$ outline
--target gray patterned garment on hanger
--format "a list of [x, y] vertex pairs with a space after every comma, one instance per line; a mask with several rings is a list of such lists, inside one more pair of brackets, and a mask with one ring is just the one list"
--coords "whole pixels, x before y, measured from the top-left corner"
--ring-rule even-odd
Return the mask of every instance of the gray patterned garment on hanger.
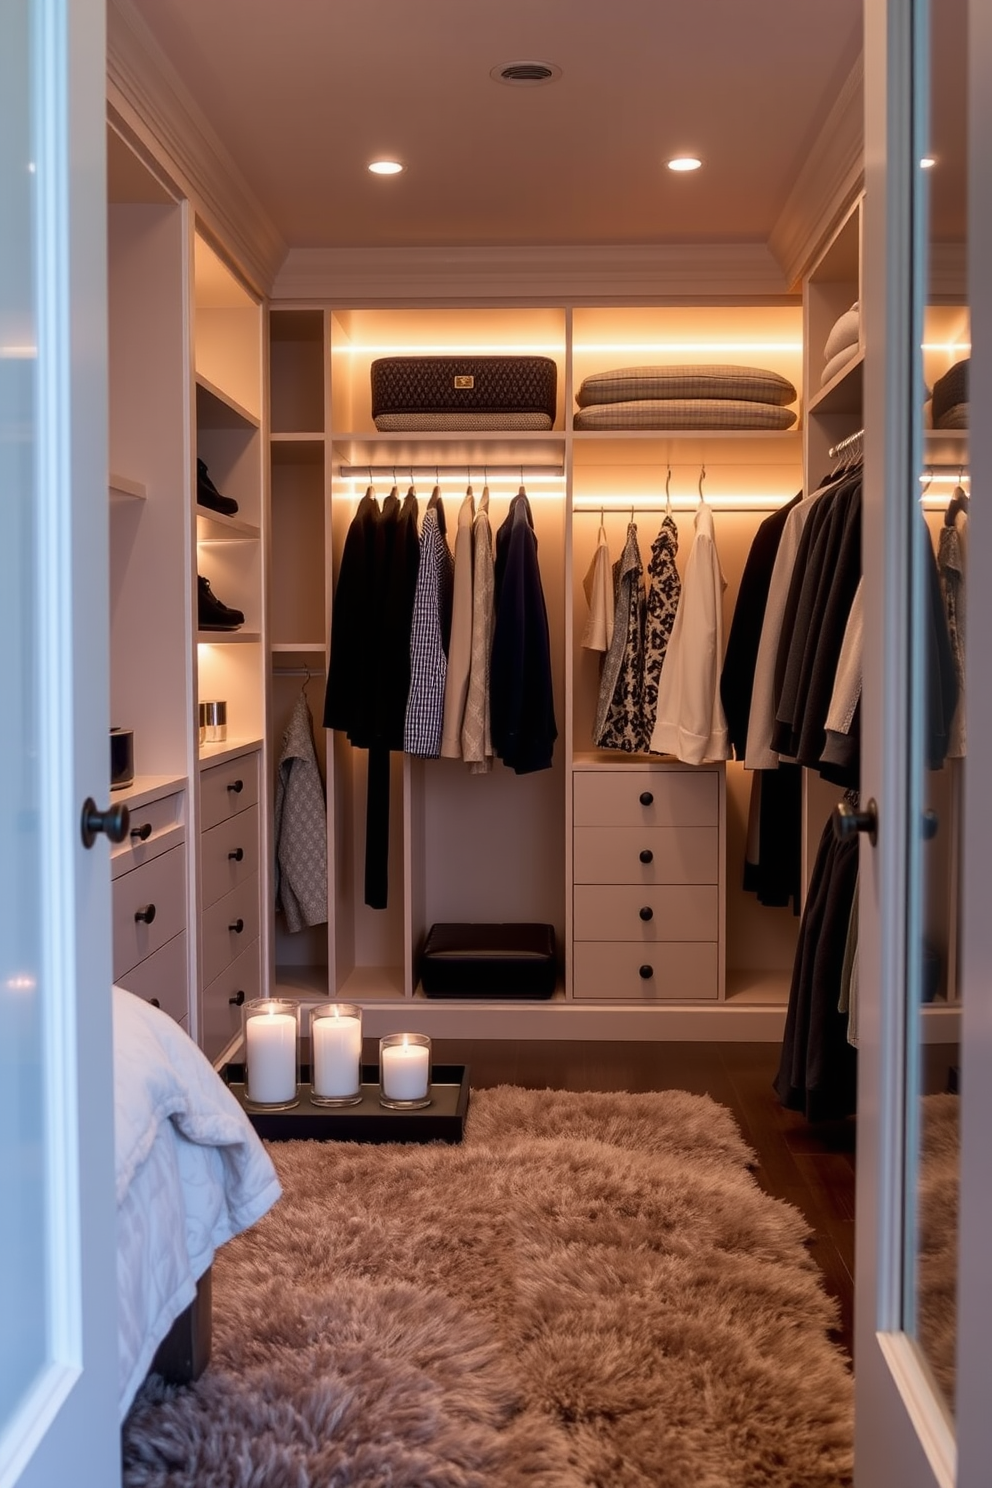
[[681, 593], [681, 581], [676, 565], [678, 549], [678, 529], [671, 514], [666, 514], [653, 545], [648, 570], [643, 665], [642, 698], [643, 731], [645, 740], [650, 741], [657, 713], [658, 684]]
[[324, 790], [314, 747], [311, 715], [305, 692], [301, 691], [285, 732], [275, 789], [274, 834], [276, 849], [276, 908], [284, 911], [287, 929], [292, 933], [327, 921], [328, 901], [327, 859], [327, 823]]
[[641, 701], [645, 605], [642, 564], [638, 547], [636, 526], [633, 522], [628, 524], [626, 542], [618, 567], [616, 610], [612, 643], [604, 661], [593, 740], [598, 747], [623, 750], [632, 754], [646, 749]]

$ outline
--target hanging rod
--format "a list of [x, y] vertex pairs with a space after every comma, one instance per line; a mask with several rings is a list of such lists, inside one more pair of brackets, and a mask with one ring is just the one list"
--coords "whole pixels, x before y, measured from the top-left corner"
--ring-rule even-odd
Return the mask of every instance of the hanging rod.
[[325, 666], [321, 664], [314, 667], [281, 667], [277, 666], [272, 668], [273, 675], [295, 677], [317, 678], [324, 674]]
[[834, 458], [859, 445], [863, 442], [865, 430], [863, 428], [842, 439], [834, 446], [829, 449], [828, 458]]
[[536, 476], [564, 477], [564, 466], [560, 463], [519, 462], [511, 464], [488, 464], [483, 460], [453, 464], [433, 463], [426, 465], [412, 465], [399, 460], [388, 464], [343, 464], [338, 467], [341, 478], [366, 479], [390, 479], [395, 475], [398, 479], [411, 477], [426, 480], [442, 475], [467, 475], [480, 480], [484, 477], [512, 477], [517, 479]]

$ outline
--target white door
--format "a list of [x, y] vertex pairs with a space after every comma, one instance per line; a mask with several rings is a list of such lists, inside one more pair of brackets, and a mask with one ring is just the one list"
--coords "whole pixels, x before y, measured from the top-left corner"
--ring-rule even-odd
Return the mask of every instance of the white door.
[[862, 838], [861, 857], [856, 1336], [856, 1482], [859, 1488], [987, 1488], [992, 1479], [992, 1300], [989, 1273], [992, 1207], [988, 1152], [992, 1120], [992, 687], [992, 583], [992, 506], [976, 498], [992, 488], [992, 310], [987, 270], [992, 250], [992, 164], [988, 152], [992, 8], [983, 0], [866, 0], [865, 528], [863, 558], [866, 578], [862, 828], [877, 818], [877, 841]]
[[110, 1488], [119, 1481], [110, 993], [110, 890], [106, 836], [85, 851], [79, 830], [84, 797], [109, 805], [106, 418], [105, 84], [104, 21], [102, 0], [3, 0], [0, 10], [0, 691], [4, 706], [0, 740], [0, 1485], [4, 1488]]

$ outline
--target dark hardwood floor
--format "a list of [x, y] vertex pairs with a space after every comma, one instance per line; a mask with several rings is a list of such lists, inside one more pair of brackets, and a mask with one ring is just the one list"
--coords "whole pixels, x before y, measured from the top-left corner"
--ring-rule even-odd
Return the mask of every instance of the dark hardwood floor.
[[855, 1141], [855, 1120], [810, 1125], [800, 1114], [783, 1109], [771, 1087], [781, 1051], [778, 1044], [718, 1042], [707, 1043], [435, 1040], [432, 1055], [437, 1063], [468, 1064], [472, 1088], [480, 1089], [503, 1083], [539, 1089], [652, 1091], [677, 1088], [707, 1094], [734, 1113], [744, 1137], [758, 1155], [755, 1177], [767, 1192], [800, 1208], [814, 1232], [809, 1249], [821, 1269], [826, 1287], [839, 1303], [840, 1317], [835, 1339], [851, 1356], [853, 1349]]

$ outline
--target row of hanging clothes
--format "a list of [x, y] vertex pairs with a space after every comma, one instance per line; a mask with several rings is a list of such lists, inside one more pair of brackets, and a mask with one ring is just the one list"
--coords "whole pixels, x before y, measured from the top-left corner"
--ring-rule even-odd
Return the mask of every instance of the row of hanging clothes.
[[[857, 805], [860, 785], [860, 727], [863, 637], [861, 537], [862, 477], [861, 436], [856, 436], [840, 454], [837, 465], [811, 494], [799, 496], [761, 523], [750, 549], [730, 631], [720, 687], [733, 750], [753, 773], [744, 884], [765, 904], [801, 903], [802, 767], [843, 788], [851, 805]], [[802, 912], [776, 1089], [782, 1103], [815, 1121], [846, 1116], [855, 1111], [858, 977], [857, 932], [858, 842], [838, 839], [829, 819], [821, 834]], [[963, 583], [952, 592], [943, 574], [962, 573], [960, 533], [956, 542], [943, 543], [949, 554], [940, 567], [930, 542], [925, 543], [927, 672], [926, 756], [929, 769], [940, 769], [951, 750], [963, 661], [955, 656], [949, 605], [961, 611], [958, 629], [963, 647]]]
[[372, 908], [387, 907], [390, 752], [464, 760], [472, 773], [488, 773], [496, 757], [519, 775], [551, 767], [556, 731], [553, 700], [550, 637], [532, 512], [521, 474], [521, 485], [493, 539], [488, 483], [477, 503], [470, 480], [459, 509], [452, 552], [440, 485], [436, 484], [423, 512], [413, 483], [401, 501], [396, 484], [380, 505], [371, 481], [347, 532], [333, 604], [323, 726], [344, 732], [353, 746], [368, 751], [366, 822], [365, 901]]
[[616, 563], [612, 563], [602, 508], [596, 547], [583, 583], [589, 611], [581, 644], [602, 654], [593, 741], [597, 748], [668, 755], [690, 764], [726, 759], [729, 753], [726, 721], [719, 693], [719, 671], [722, 654], [722, 609], [725, 584], [716, 547], [713, 517], [703, 492], [705, 466], [699, 475], [699, 499], [693, 522], [693, 543], [681, 578], [677, 565], [679, 536], [671, 505], [671, 469], [666, 478], [666, 506], [645, 573], [633, 508], [622, 553]]

